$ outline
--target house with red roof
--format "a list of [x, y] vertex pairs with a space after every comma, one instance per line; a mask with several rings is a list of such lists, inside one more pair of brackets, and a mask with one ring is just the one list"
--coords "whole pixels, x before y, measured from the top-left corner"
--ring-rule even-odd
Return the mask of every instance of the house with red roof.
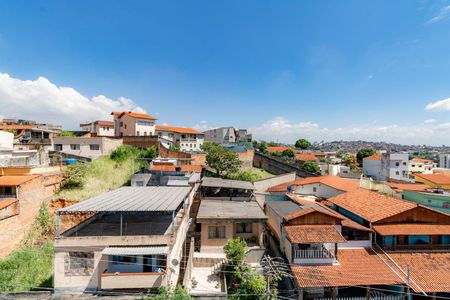
[[175, 146], [179, 147], [181, 151], [200, 151], [202, 146], [204, 142], [204, 134], [196, 130], [190, 128], [170, 126], [165, 126], [157, 125], [155, 129], [155, 134], [160, 138], [172, 142]]
[[113, 136], [115, 135], [114, 128], [114, 122], [112, 121], [96, 120], [96, 121], [85, 123], [80, 124], [80, 129], [85, 132], [94, 133], [98, 136]]
[[115, 136], [150, 136], [155, 135], [155, 124], [156, 118], [147, 114], [143, 113], [137, 113], [129, 111], [128, 112], [113, 112], [110, 114], [114, 116], [114, 128]]

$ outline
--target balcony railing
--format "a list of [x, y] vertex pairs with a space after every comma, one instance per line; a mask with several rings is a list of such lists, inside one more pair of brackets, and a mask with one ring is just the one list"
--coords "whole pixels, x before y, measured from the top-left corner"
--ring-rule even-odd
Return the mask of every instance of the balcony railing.
[[13, 198], [11, 199], [15, 199], [18, 197], [14, 194], [0, 194], [0, 199], [9, 199]]
[[326, 248], [322, 247], [321, 249], [313, 249], [299, 250], [295, 250], [294, 257], [296, 259], [330, 259], [335, 258], [334, 254]]

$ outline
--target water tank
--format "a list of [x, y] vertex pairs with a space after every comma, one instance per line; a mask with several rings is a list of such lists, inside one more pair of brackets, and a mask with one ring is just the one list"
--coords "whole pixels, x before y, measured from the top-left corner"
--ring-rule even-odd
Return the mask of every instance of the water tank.
[[73, 165], [77, 163], [77, 160], [72, 158], [70, 159], [66, 159], [66, 161], [65, 161], [67, 165]]

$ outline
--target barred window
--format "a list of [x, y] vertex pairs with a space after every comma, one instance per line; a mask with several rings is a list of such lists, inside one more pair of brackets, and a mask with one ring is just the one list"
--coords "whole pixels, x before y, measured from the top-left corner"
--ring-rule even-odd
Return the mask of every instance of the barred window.
[[236, 226], [236, 233], [252, 233], [252, 223], [237, 223]]
[[209, 226], [208, 229], [208, 239], [225, 239], [225, 226]]
[[65, 259], [65, 275], [74, 276], [81, 276], [92, 275], [94, 268], [94, 252], [69, 252]]

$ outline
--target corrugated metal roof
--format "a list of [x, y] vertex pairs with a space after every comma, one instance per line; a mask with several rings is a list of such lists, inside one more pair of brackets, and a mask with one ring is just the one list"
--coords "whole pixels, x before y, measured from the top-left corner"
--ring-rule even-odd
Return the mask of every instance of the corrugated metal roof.
[[251, 190], [255, 190], [255, 189], [254, 185], [250, 182], [246, 181], [233, 180], [217, 178], [209, 177], [203, 177], [202, 180], [202, 186], [205, 187], [212, 187], [231, 188], [242, 189]]
[[148, 187], [123, 187], [113, 191], [105, 193], [96, 197], [90, 199], [64, 208], [58, 211], [62, 213], [91, 212], [148, 212], [152, 211], [156, 212], [171, 211], [176, 210], [188, 195], [192, 187], [186, 187], [150, 186]]
[[105, 248], [102, 252], [102, 255], [157, 255], [167, 255], [169, 252], [169, 247], [167, 246], [154, 246], [150, 247], [109, 247]]
[[302, 208], [297, 204], [290, 201], [266, 201], [265, 204], [273, 210], [278, 216], [282, 218], [287, 215], [289, 215], [298, 211]]
[[199, 210], [197, 216], [197, 220], [201, 221], [203, 219], [212, 219], [217, 220], [221, 219], [225, 220], [242, 219], [248, 220], [251, 219], [263, 220], [268, 219], [259, 205], [256, 201], [241, 201], [219, 200], [202, 200], [200, 204]]

